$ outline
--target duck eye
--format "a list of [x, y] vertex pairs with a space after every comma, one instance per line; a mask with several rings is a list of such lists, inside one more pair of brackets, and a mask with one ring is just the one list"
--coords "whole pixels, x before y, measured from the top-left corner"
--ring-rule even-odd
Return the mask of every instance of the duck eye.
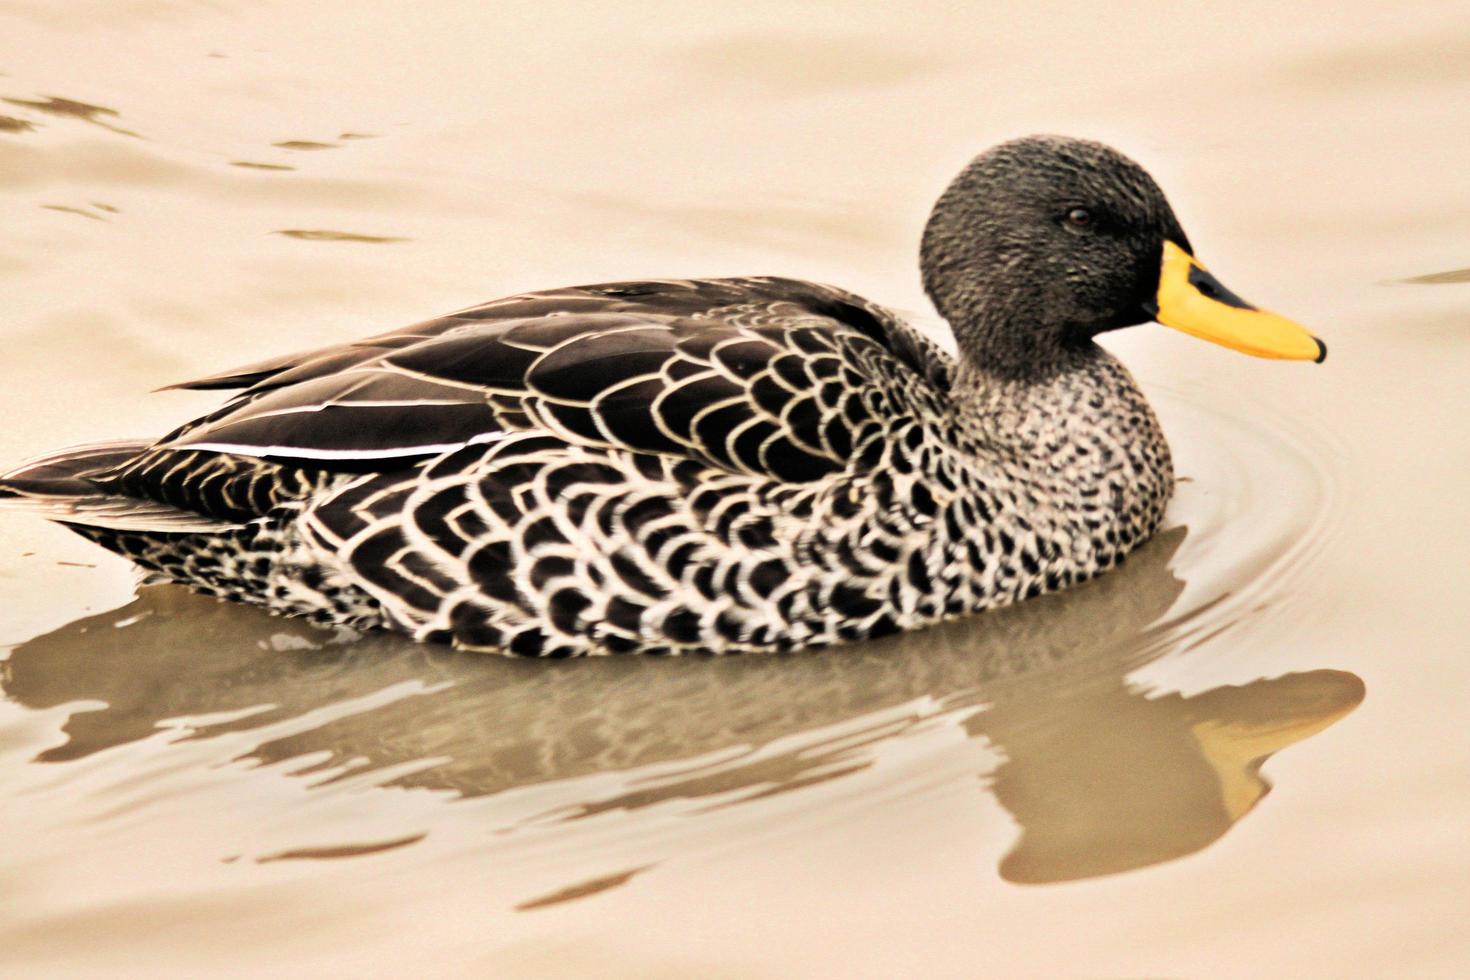
[[1082, 207], [1075, 207], [1068, 211], [1066, 217], [1067, 222], [1072, 226], [1078, 228], [1086, 228], [1091, 226], [1093, 222], [1093, 215], [1091, 211]]

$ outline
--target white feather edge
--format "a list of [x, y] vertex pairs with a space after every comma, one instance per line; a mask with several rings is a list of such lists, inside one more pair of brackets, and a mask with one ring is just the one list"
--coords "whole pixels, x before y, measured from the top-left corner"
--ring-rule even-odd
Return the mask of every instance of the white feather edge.
[[485, 444], [509, 437], [513, 433], [498, 431], [477, 435], [467, 440], [455, 442], [396, 447], [389, 449], [365, 450], [340, 450], [282, 445], [270, 445], [266, 446], [218, 441], [173, 443], [166, 448], [182, 450], [209, 451], [268, 459], [368, 460], [418, 456], [438, 455], [474, 445]]

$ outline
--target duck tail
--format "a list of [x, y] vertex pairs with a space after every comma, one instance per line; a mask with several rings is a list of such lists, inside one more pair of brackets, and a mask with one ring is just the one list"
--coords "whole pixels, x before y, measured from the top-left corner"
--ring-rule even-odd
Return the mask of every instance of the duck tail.
[[168, 533], [206, 532], [233, 529], [241, 525], [215, 519], [162, 502], [128, 496], [111, 490], [94, 479], [125, 463], [146, 449], [152, 442], [132, 440], [90, 444], [71, 447], [36, 457], [0, 475], [0, 511], [28, 513], [64, 524], [85, 528]]
[[43, 488], [53, 494], [98, 492], [98, 486], [84, 479], [86, 475], [97, 474], [125, 463], [147, 448], [150, 443], [136, 439], [73, 446], [35, 457], [7, 471], [0, 472], [0, 494], [22, 494]]

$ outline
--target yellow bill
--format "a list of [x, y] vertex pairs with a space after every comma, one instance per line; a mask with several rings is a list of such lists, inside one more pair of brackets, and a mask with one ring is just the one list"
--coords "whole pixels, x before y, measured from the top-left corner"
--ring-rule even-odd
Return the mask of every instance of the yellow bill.
[[1267, 358], [1323, 362], [1326, 356], [1326, 346], [1298, 323], [1250, 305], [1225, 287], [1186, 251], [1171, 241], [1164, 242], [1160, 282], [1156, 298], [1156, 320], [1163, 325], [1250, 355]]

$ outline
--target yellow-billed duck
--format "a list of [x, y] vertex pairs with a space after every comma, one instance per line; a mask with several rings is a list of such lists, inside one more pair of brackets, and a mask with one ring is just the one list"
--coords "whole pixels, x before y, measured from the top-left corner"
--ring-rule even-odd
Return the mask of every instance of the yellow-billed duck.
[[1105, 145], [1057, 136], [1008, 141], [974, 159], [939, 198], [922, 237], [923, 287], [953, 331], [959, 356], [947, 355], [891, 311], [836, 287], [779, 278], [632, 281], [520, 294], [364, 340], [273, 360], [177, 387], [234, 390], [222, 407], [156, 441], [95, 444], [38, 458], [0, 477], [0, 504], [58, 521], [164, 580], [318, 622], [393, 630], [462, 647], [530, 656], [788, 649], [878, 636], [1064, 588], [1109, 569], [1158, 528], [1174, 484], [1169, 449], [1154, 414], [1126, 368], [1094, 341], [1098, 333], [1152, 321], [1262, 357], [1322, 361], [1326, 348], [1300, 326], [1241, 301], [1201, 266], [1163, 193], [1141, 167]]

